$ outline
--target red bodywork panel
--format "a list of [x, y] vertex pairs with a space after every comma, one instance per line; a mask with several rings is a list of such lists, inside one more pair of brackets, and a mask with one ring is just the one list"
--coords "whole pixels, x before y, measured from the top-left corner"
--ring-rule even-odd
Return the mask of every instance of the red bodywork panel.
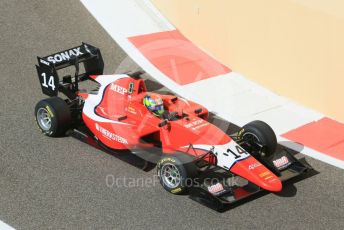
[[[153, 146], [159, 139], [162, 143], [163, 152], [177, 151], [171, 147], [182, 144], [186, 145], [191, 144], [179, 134], [186, 128], [183, 126], [198, 121], [210, 124], [199, 117], [208, 118], [208, 112], [205, 108], [193, 102], [187, 101], [183, 99], [178, 99], [174, 102], [172, 102], [175, 96], [167, 95], [161, 95], [164, 102], [165, 110], [178, 112], [190, 115], [188, 119], [182, 119], [171, 122], [166, 126], [162, 128], [158, 126], [162, 119], [155, 116], [143, 105], [143, 98], [147, 93], [145, 85], [142, 79], [136, 80], [129, 77], [122, 78], [106, 86], [103, 92], [102, 98], [99, 104], [94, 107], [94, 111], [96, 115], [109, 120], [108, 122], [101, 122], [96, 126], [94, 120], [90, 118], [83, 112], [83, 118], [86, 124], [95, 135], [107, 146], [114, 149], [129, 149]], [[142, 140], [148, 135], [152, 135], [156, 140], [152, 144]], [[205, 127], [191, 134], [197, 139], [201, 132], [205, 132]], [[134, 84], [133, 92], [128, 95], [128, 85]], [[194, 111], [201, 108], [202, 112], [196, 115]], [[166, 131], [171, 134], [169, 137], [165, 135]], [[120, 137], [121, 141], [115, 141]], [[109, 122], [111, 121], [115, 121], [116, 123]]]
[[162, 147], [162, 152], [166, 154], [178, 152], [183, 152], [190, 155], [202, 155], [211, 150], [217, 153], [217, 165], [234, 173], [269, 191], [280, 191], [282, 186], [280, 180], [271, 172], [248, 153], [237, 145], [229, 136], [220, 129], [207, 121], [208, 115], [208, 110], [199, 104], [171, 95], [160, 95], [164, 103], [165, 110], [169, 112], [177, 112], [181, 117], [176, 120], [170, 121], [165, 125], [159, 128], [159, 124], [164, 120], [153, 115], [143, 104], [143, 97], [149, 93], [142, 79], [134, 79], [126, 75], [91, 76], [101, 84], [98, 94], [80, 94], [85, 100], [83, 112], [83, 119], [86, 125], [99, 140], [108, 147], [114, 149], [134, 149], [152, 147]]

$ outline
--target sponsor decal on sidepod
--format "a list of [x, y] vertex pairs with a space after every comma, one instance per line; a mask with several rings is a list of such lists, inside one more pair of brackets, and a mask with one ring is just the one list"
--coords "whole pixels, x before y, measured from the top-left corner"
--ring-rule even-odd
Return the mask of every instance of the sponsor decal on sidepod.
[[120, 136], [113, 133], [112, 133], [106, 129], [102, 127], [98, 124], [96, 122], [96, 128], [101, 134], [102, 132], [102, 135], [109, 139], [116, 141], [123, 144], [128, 144], [128, 141], [124, 138]]
[[113, 83], [112, 83], [110, 87], [111, 90], [120, 94], [125, 95], [128, 91], [127, 89], [121, 86], [117, 85]]

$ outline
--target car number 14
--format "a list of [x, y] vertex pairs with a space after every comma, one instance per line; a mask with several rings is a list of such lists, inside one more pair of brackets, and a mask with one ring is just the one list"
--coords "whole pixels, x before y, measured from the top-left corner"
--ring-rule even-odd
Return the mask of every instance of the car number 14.
[[47, 82], [47, 78], [46, 73], [42, 73], [43, 81], [42, 86], [47, 88], [51, 87], [53, 91], [55, 91], [55, 87], [54, 78], [55, 77], [51, 76], [49, 78]]

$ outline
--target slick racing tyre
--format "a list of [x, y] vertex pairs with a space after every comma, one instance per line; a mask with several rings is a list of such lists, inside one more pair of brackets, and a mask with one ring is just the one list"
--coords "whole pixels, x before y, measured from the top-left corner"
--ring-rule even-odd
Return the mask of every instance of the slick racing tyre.
[[71, 121], [71, 113], [69, 108], [66, 102], [62, 99], [58, 97], [53, 97], [51, 98], [43, 99], [36, 104], [35, 111], [35, 118], [39, 128], [45, 135], [53, 137], [61, 136], [65, 134], [66, 130], [70, 127]]
[[262, 121], [257, 120], [249, 123], [244, 126], [238, 133], [237, 139], [242, 145], [246, 150], [253, 154], [258, 153], [262, 157], [268, 157], [272, 155], [275, 151], [277, 147], [277, 139], [275, 134], [273, 130], [269, 125]]
[[182, 194], [186, 192], [188, 187], [192, 186], [193, 180], [197, 173], [197, 168], [190, 157], [185, 154], [177, 155], [166, 156], [160, 159], [157, 165], [157, 174], [160, 182], [164, 189], [173, 194]]

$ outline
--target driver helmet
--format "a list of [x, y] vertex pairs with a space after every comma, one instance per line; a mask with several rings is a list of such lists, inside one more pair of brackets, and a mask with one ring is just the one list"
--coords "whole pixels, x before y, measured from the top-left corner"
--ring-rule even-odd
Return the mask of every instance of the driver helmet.
[[146, 108], [156, 116], [161, 116], [164, 112], [163, 100], [162, 99], [159, 95], [155, 94], [147, 94], [143, 99], [143, 103]]

